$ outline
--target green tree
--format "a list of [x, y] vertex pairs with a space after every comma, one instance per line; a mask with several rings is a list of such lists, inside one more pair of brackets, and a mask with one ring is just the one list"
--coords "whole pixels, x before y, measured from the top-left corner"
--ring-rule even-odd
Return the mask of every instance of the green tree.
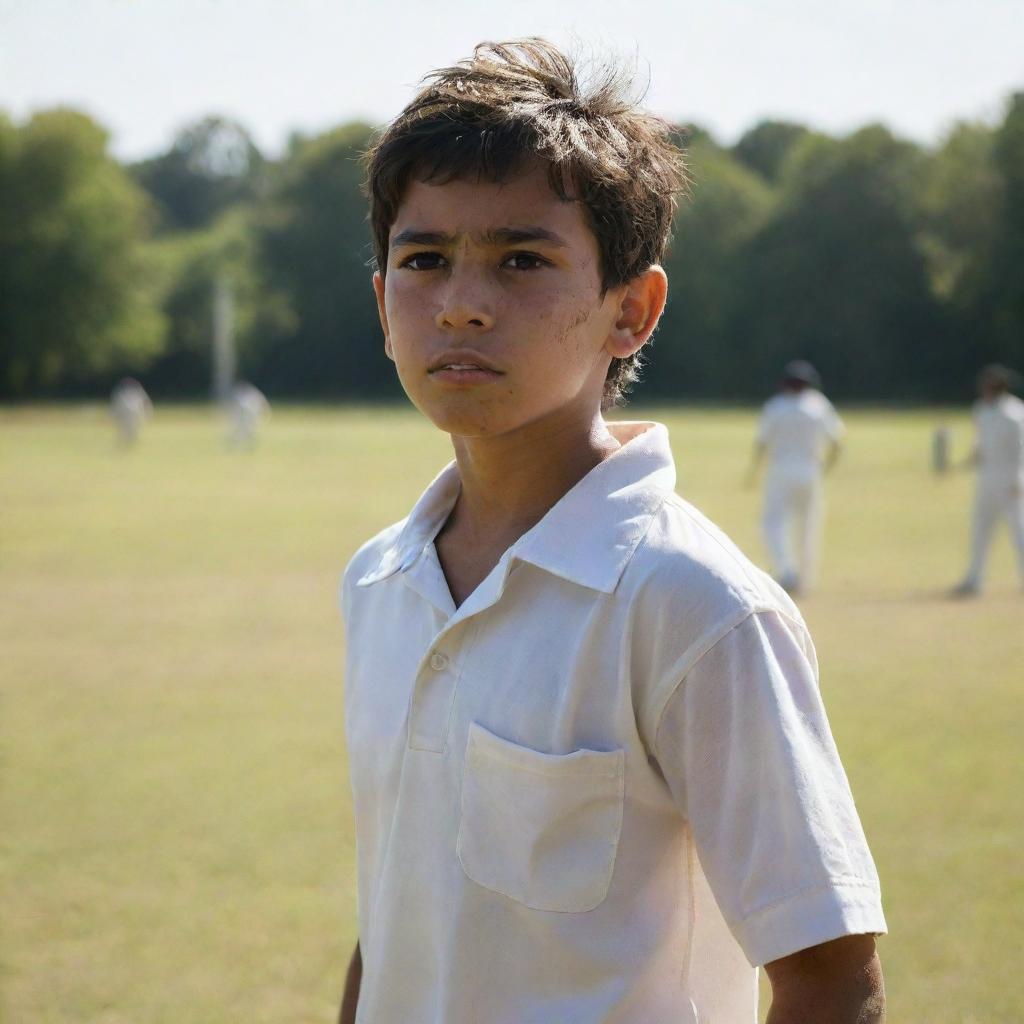
[[83, 113], [60, 109], [39, 113], [20, 128], [0, 117], [0, 393], [10, 398], [49, 391], [85, 381], [114, 367], [139, 367], [160, 348], [163, 324], [152, 298], [152, 276], [142, 257], [141, 243], [147, 233], [147, 206], [144, 195], [107, 153], [107, 134]]
[[787, 122], [767, 120], [746, 131], [731, 152], [740, 162], [769, 182], [778, 182], [782, 176], [785, 163], [795, 146], [811, 133], [805, 126]]
[[786, 162], [778, 213], [751, 242], [734, 328], [739, 366], [743, 367], [742, 389], [751, 396], [771, 386], [785, 360], [799, 356], [815, 361], [832, 390], [843, 397], [924, 397], [941, 377], [941, 354], [945, 348], [943, 320], [930, 288], [927, 263], [918, 243], [922, 217], [918, 202], [925, 170], [924, 154], [914, 145], [895, 138], [883, 126], [869, 126], [840, 141], [807, 135]]
[[695, 137], [686, 150], [693, 181], [692, 194], [683, 201], [677, 215], [674, 236], [665, 267], [670, 281], [669, 302], [651, 352], [643, 393], [668, 397], [694, 397], [728, 393], [734, 372], [733, 312], [742, 295], [745, 249], [770, 216], [775, 199], [768, 185], [703, 133]]
[[265, 161], [247, 131], [237, 122], [221, 117], [209, 116], [189, 126], [179, 133], [167, 153], [135, 165], [131, 169], [134, 176], [153, 198], [159, 211], [161, 228], [169, 231], [192, 230], [206, 227], [233, 205], [258, 198], [265, 182]]
[[1024, 370], [1024, 91], [1010, 97], [1004, 120], [996, 132], [993, 142], [993, 163], [999, 178], [999, 199], [994, 232], [970, 308], [972, 325], [976, 325], [976, 362], [998, 360]]
[[960, 123], [953, 128], [940, 147], [929, 159], [922, 197], [924, 218], [923, 245], [928, 256], [933, 290], [941, 299], [962, 306], [971, 301], [995, 236], [1002, 197], [1002, 182], [993, 158], [994, 131], [986, 125], [975, 123]]
[[255, 350], [259, 362], [256, 383], [274, 381], [276, 388], [285, 392], [360, 397], [399, 393], [392, 368], [385, 358], [371, 285], [371, 250], [365, 199], [361, 192], [361, 157], [372, 131], [366, 124], [353, 123], [309, 140], [297, 139], [279, 171], [279, 180], [259, 220], [258, 233], [261, 260], [268, 287], [276, 292], [290, 312], [293, 329], [263, 332]]
[[166, 339], [161, 353], [148, 368], [144, 380], [154, 395], [204, 395], [210, 390], [212, 367], [213, 294], [218, 278], [225, 278], [231, 289], [234, 314], [234, 331], [240, 377], [259, 376], [260, 361], [259, 340], [267, 336], [277, 336], [296, 327], [289, 311], [277, 293], [266, 288], [259, 263], [252, 208], [242, 205], [232, 208], [207, 229], [164, 236], [150, 243], [150, 258], [160, 273], [160, 305], [167, 323]]

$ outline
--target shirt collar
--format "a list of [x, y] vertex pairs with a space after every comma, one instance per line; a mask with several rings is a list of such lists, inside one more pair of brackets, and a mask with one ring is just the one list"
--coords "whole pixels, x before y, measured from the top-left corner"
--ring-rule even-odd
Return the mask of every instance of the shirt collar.
[[[508, 556], [530, 563], [566, 580], [604, 592], [612, 592], [653, 518], [675, 486], [676, 474], [665, 426], [652, 422], [610, 422], [609, 431], [623, 446], [600, 463], [563, 496], [535, 526], [515, 542]], [[376, 567], [358, 580], [358, 586], [367, 586], [409, 569], [439, 532], [454, 505], [460, 486], [457, 466], [453, 461], [436, 477], [417, 502], [394, 543], [385, 551]]]

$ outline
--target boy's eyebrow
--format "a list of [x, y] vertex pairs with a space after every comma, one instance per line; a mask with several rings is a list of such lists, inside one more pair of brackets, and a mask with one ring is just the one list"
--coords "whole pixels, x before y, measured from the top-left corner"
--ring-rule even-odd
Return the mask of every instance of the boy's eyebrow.
[[485, 244], [498, 245], [521, 244], [541, 241], [560, 247], [565, 247], [568, 243], [558, 234], [548, 229], [538, 226], [527, 226], [525, 227], [512, 227], [498, 228], [484, 233], [483, 240]]
[[390, 243], [391, 248], [409, 245], [445, 246], [453, 241], [453, 236], [438, 232], [410, 229], [401, 232], [392, 239]]
[[[549, 229], [537, 226], [493, 228], [485, 232], [479, 238], [484, 245], [511, 245], [538, 242], [543, 242], [559, 247], [565, 247], [569, 244], [559, 235]], [[439, 232], [411, 228], [402, 231], [393, 238], [390, 245], [395, 248], [408, 245], [445, 246], [454, 244], [456, 236]]]

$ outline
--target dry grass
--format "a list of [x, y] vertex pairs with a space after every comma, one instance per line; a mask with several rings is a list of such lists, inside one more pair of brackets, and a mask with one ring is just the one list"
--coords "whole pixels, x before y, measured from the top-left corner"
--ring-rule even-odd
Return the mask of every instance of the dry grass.
[[[220, 425], [206, 410], [162, 409], [133, 453], [116, 453], [102, 413], [95, 409], [37, 408], [0, 413], [0, 649], [3, 653], [0, 871], [2, 1020], [15, 1024], [217, 1024], [331, 1021], [354, 933], [353, 850], [341, 731], [341, 631], [336, 610], [337, 578], [354, 546], [382, 525], [401, 516], [447, 455], [446, 443], [405, 410], [286, 409], [277, 411], [259, 450], [249, 456], [223, 450]], [[819, 648], [826, 700], [883, 879], [892, 935], [883, 944], [892, 1020], [950, 1024], [1017, 1024], [1024, 1016], [1016, 962], [1024, 941], [1019, 899], [1022, 835], [1021, 684], [1024, 677], [1024, 600], [1015, 590], [1007, 539], [996, 548], [990, 596], [964, 605], [939, 599], [964, 566], [969, 479], [932, 480], [926, 473], [930, 414], [851, 414], [850, 454], [832, 481], [822, 588], [804, 606]], [[680, 466], [680, 487], [758, 557], [757, 495], [739, 488], [753, 424], [750, 412], [667, 411]], [[954, 418], [959, 441], [966, 446], [966, 422]]]

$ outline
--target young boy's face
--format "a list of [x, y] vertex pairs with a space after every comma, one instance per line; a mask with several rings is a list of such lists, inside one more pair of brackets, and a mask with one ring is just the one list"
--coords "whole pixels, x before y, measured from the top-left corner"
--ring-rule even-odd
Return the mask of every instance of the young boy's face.
[[617, 327], [627, 286], [602, 292], [598, 245], [580, 203], [561, 201], [548, 185], [546, 168], [537, 165], [503, 184], [461, 179], [444, 184], [410, 183], [391, 230], [386, 273], [373, 279], [388, 353], [411, 400], [437, 426], [450, 434], [471, 437], [501, 435], [542, 420], [591, 422], [599, 408], [610, 357], [622, 354], [623, 330]]

